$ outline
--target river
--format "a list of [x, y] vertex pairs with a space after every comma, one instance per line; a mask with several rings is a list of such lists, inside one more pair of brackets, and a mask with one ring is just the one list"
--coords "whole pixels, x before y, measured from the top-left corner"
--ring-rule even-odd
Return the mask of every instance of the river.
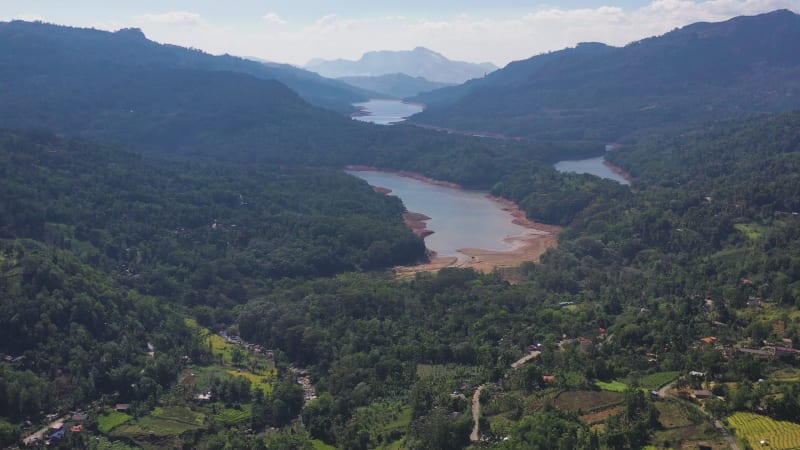
[[514, 217], [502, 204], [490, 199], [482, 192], [457, 189], [428, 183], [393, 173], [374, 171], [348, 171], [348, 173], [363, 179], [373, 186], [391, 189], [391, 194], [399, 197], [409, 211], [421, 213], [431, 218], [427, 223], [427, 228], [435, 233], [425, 237], [426, 248], [437, 253], [437, 256], [455, 257], [462, 261], [470, 257], [458, 249], [473, 248], [488, 250], [505, 251], [514, 250], [520, 244], [507, 241], [510, 237], [530, 235], [531, 230], [520, 225], [513, 223]]
[[357, 115], [352, 118], [358, 120], [383, 125], [388, 125], [398, 123], [404, 121], [407, 117], [420, 112], [424, 109], [422, 105], [411, 103], [406, 103], [399, 100], [379, 99], [372, 99], [367, 102], [352, 104], [362, 111], [363, 115]]
[[554, 166], [555, 169], [562, 172], [586, 173], [613, 180], [625, 185], [631, 184], [623, 176], [615, 172], [604, 163], [605, 160], [603, 156], [593, 158], [578, 160], [568, 160], [557, 162]]

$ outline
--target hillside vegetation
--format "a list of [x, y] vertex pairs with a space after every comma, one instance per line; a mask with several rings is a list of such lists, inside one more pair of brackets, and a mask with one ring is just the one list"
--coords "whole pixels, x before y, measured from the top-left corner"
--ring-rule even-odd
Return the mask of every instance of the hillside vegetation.
[[800, 105], [800, 17], [786, 9], [752, 17], [738, 17], [722, 23], [695, 23], [660, 36], [644, 39], [618, 48], [596, 43], [583, 43], [575, 47], [514, 62], [484, 78], [421, 95], [413, 99], [429, 106], [411, 119], [415, 122], [465, 130], [479, 130], [538, 139], [596, 140], [613, 142], [647, 130], [770, 111], [786, 111]]

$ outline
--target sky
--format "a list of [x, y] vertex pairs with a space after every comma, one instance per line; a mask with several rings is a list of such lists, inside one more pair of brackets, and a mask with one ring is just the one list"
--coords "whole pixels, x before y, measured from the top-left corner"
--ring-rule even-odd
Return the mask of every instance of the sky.
[[364, 52], [378, 50], [409, 50], [422, 45], [451, 59], [475, 62], [491, 62], [501, 67], [512, 61], [590, 41], [622, 45], [699, 21], [720, 21], [741, 15], [751, 15], [784, 8], [800, 13], [800, 0], [564, 0], [557, 2], [512, 0], [174, 0], [0, 0], [0, 21], [22, 19], [109, 30], [131, 27], [140, 28], [151, 40], [200, 49], [213, 54], [229, 53], [302, 66], [313, 58], [334, 59], [358, 59]]

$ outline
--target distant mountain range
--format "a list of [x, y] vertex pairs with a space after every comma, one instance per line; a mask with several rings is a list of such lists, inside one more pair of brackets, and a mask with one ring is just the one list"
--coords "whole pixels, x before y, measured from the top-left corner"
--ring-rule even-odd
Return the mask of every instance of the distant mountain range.
[[164, 45], [148, 40], [140, 29], [124, 29], [113, 33], [99, 30], [68, 27], [37, 22], [12, 21], [0, 23], [0, 58], [9, 58], [4, 63], [12, 63], [14, 57], [24, 61], [31, 58], [74, 55], [79, 59], [91, 64], [100, 63], [109, 65], [142, 66], [153, 66], [210, 71], [226, 71], [244, 73], [258, 78], [276, 80], [286, 85], [312, 104], [341, 112], [352, 112], [352, 103], [366, 100], [375, 95], [342, 82], [322, 77], [315, 73], [284, 64], [259, 62], [228, 55], [215, 56], [199, 51], [172, 45]]
[[413, 77], [421, 77], [427, 80], [440, 83], [458, 84], [474, 78], [480, 78], [497, 69], [495, 65], [487, 62], [478, 64], [459, 61], [452, 61], [440, 54], [422, 47], [418, 47], [410, 51], [377, 51], [365, 53], [358, 61], [354, 61], [341, 59], [330, 61], [315, 59], [306, 64], [305, 68], [330, 78], [376, 76], [400, 73]]
[[415, 96], [430, 91], [454, 85], [447, 83], [441, 83], [429, 81], [421, 77], [413, 77], [400, 73], [375, 76], [364, 76], [342, 77], [337, 79], [355, 87], [378, 93], [390, 98], [396, 98], [400, 99]]
[[427, 109], [411, 119], [417, 123], [457, 129], [478, 130], [539, 139], [595, 140], [615, 140], [642, 130], [800, 107], [800, 17], [786, 9], [762, 15], [736, 18], [720, 23], [695, 23], [660, 36], [641, 40], [619, 48], [593, 42], [515, 62], [483, 78], [418, 96], [414, 100], [427, 104]]

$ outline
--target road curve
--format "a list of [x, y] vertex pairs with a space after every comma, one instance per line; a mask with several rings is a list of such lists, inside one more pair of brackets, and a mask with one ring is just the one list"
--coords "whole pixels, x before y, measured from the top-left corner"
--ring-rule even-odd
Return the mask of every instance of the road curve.
[[473, 430], [470, 436], [470, 442], [478, 442], [480, 438], [479, 428], [480, 410], [480, 395], [482, 391], [486, 386], [481, 384], [476, 390], [473, 395], [472, 404], [473, 426]]

